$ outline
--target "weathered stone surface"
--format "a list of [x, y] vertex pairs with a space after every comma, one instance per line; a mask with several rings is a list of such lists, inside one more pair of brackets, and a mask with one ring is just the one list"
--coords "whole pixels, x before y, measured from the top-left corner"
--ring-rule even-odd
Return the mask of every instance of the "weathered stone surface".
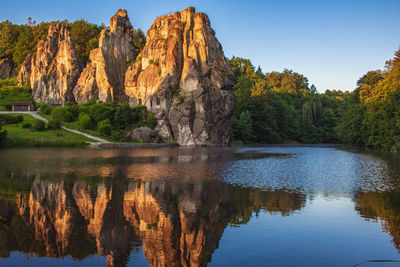
[[15, 70], [16, 72], [15, 67], [13, 62], [7, 58], [2, 58], [4, 59], [0, 59], [0, 79], [6, 79], [12, 77], [16, 75]]
[[126, 137], [134, 141], [144, 142], [149, 143], [156, 143], [158, 140], [158, 132], [147, 127], [138, 127], [127, 133]]
[[173, 140], [182, 145], [192, 146], [196, 145], [207, 146], [226, 145], [229, 140], [231, 125], [231, 117], [233, 112], [235, 97], [232, 87], [231, 70], [208, 19], [204, 13], [196, 12], [194, 8], [189, 8], [183, 11], [157, 18], [147, 33], [146, 44], [133, 65], [128, 68], [125, 77], [125, 92], [129, 96], [131, 105], [144, 104], [158, 119], [157, 129], [164, 140]]
[[18, 80], [19, 84], [28, 84], [32, 89], [33, 99], [38, 102], [42, 102], [58, 104], [66, 102], [74, 102], [74, 97], [72, 91], [79, 77], [82, 70], [82, 65], [78, 60], [74, 45], [68, 30], [64, 24], [58, 23], [52, 23], [49, 28], [46, 40], [42, 40], [38, 43], [36, 53], [27, 57], [23, 64], [18, 76]]
[[101, 31], [99, 42], [99, 48], [92, 50], [90, 54], [90, 62], [83, 72], [74, 90], [74, 94], [75, 98], [78, 103], [86, 102], [96, 98], [103, 102], [119, 102], [123, 101], [125, 95], [124, 90], [125, 73], [127, 68], [136, 57], [135, 48], [133, 42], [133, 29], [129, 20], [126, 10], [118, 10], [116, 14], [110, 19], [110, 27]]

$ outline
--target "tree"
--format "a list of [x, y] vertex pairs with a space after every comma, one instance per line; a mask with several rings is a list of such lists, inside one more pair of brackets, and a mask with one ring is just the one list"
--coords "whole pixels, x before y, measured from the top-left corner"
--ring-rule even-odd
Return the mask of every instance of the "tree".
[[15, 47], [15, 43], [17, 42], [19, 33], [18, 28], [18, 26], [13, 24], [10, 21], [7, 20], [0, 22], [0, 59], [3, 58], [7, 58], [12, 59]]
[[70, 35], [74, 40], [75, 48], [77, 52], [78, 57], [85, 65], [88, 60], [90, 51], [98, 46], [98, 41], [100, 32], [103, 28], [94, 24], [89, 23], [83, 19], [72, 22], [68, 25], [70, 29]]
[[99, 133], [105, 135], [110, 136], [112, 132], [112, 127], [110, 121], [111, 120], [106, 119], [104, 120], [99, 122], [98, 125], [98, 129]]
[[135, 30], [134, 28], [133, 33], [133, 41], [135, 48], [135, 49], [137, 55], [140, 53], [144, 46], [146, 41], [146, 37], [142, 30], [140, 29]]
[[13, 61], [20, 67], [23, 62], [29, 53], [31, 53], [36, 49], [35, 40], [33, 33], [32, 27], [26, 26], [21, 26], [23, 27], [18, 37], [18, 39], [15, 45], [15, 50], [13, 54]]

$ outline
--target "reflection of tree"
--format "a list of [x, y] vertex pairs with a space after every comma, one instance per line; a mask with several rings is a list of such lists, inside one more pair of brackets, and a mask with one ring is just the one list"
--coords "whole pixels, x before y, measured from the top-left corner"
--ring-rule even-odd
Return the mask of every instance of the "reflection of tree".
[[234, 211], [230, 223], [235, 226], [242, 224], [247, 224], [254, 212], [257, 216], [260, 211], [265, 211], [274, 214], [279, 213], [283, 216], [289, 216], [291, 213], [304, 207], [306, 198], [304, 194], [289, 192], [283, 189], [271, 191], [264, 191], [254, 188], [235, 186], [234, 189], [234, 200], [233, 207]]
[[389, 192], [358, 192], [355, 196], [356, 209], [364, 218], [369, 219], [378, 220], [378, 219], [382, 220], [382, 226], [384, 231], [389, 233], [393, 238], [392, 242], [399, 251], [400, 249], [400, 192], [396, 191]]

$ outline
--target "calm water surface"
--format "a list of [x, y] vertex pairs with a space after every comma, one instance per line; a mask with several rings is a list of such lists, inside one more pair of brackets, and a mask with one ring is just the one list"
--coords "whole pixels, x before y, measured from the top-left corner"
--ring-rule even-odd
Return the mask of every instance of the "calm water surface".
[[247, 266], [400, 266], [400, 155], [376, 154], [326, 147], [271, 146], [267, 147], [224, 148], [212, 149], [200, 148], [190, 149], [178, 148], [101, 150], [79, 149], [12, 149], [0, 151], [0, 266]]

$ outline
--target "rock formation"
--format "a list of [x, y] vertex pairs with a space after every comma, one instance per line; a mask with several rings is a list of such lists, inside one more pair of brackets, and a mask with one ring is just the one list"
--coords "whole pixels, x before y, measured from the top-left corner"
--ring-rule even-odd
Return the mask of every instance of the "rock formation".
[[0, 59], [0, 79], [6, 79], [12, 77], [16, 75], [15, 71], [15, 67], [13, 62], [7, 58], [2, 58], [4, 59]]
[[78, 60], [73, 42], [71, 38], [68, 30], [64, 24], [58, 23], [52, 23], [49, 28], [46, 40], [42, 40], [38, 43], [36, 53], [29, 55], [23, 63], [18, 76], [18, 81], [20, 85], [25, 84], [29, 84], [32, 89], [32, 93], [34, 101], [58, 104], [68, 101], [73, 103], [74, 99], [72, 91], [78, 79], [82, 69], [82, 65]]
[[148, 143], [157, 143], [158, 141], [158, 132], [151, 129], [152, 128], [146, 127], [139, 127], [127, 133], [125, 137], [130, 139], [130, 140]]
[[206, 14], [198, 12], [196, 13], [194, 8], [189, 8], [183, 11], [157, 18], [147, 33], [146, 45], [138, 56], [136, 62], [128, 68], [125, 77], [125, 92], [130, 98], [130, 104], [136, 104], [140, 103], [146, 105], [149, 111], [153, 112], [158, 120], [157, 129], [164, 140], [172, 140], [187, 146], [199, 145], [206, 146], [223, 145], [228, 144], [231, 126], [231, 119], [235, 99], [232, 87], [231, 70], [220, 44], [216, 38]]
[[84, 70], [74, 89], [74, 95], [77, 102], [80, 103], [87, 102], [97, 97], [101, 102], [112, 102], [116, 103], [124, 100], [124, 89], [125, 73], [127, 68], [136, 57], [135, 48], [133, 42], [133, 29], [129, 20], [126, 10], [119, 10], [110, 20], [110, 27], [101, 31], [99, 42], [99, 47], [90, 52], [90, 61]]

